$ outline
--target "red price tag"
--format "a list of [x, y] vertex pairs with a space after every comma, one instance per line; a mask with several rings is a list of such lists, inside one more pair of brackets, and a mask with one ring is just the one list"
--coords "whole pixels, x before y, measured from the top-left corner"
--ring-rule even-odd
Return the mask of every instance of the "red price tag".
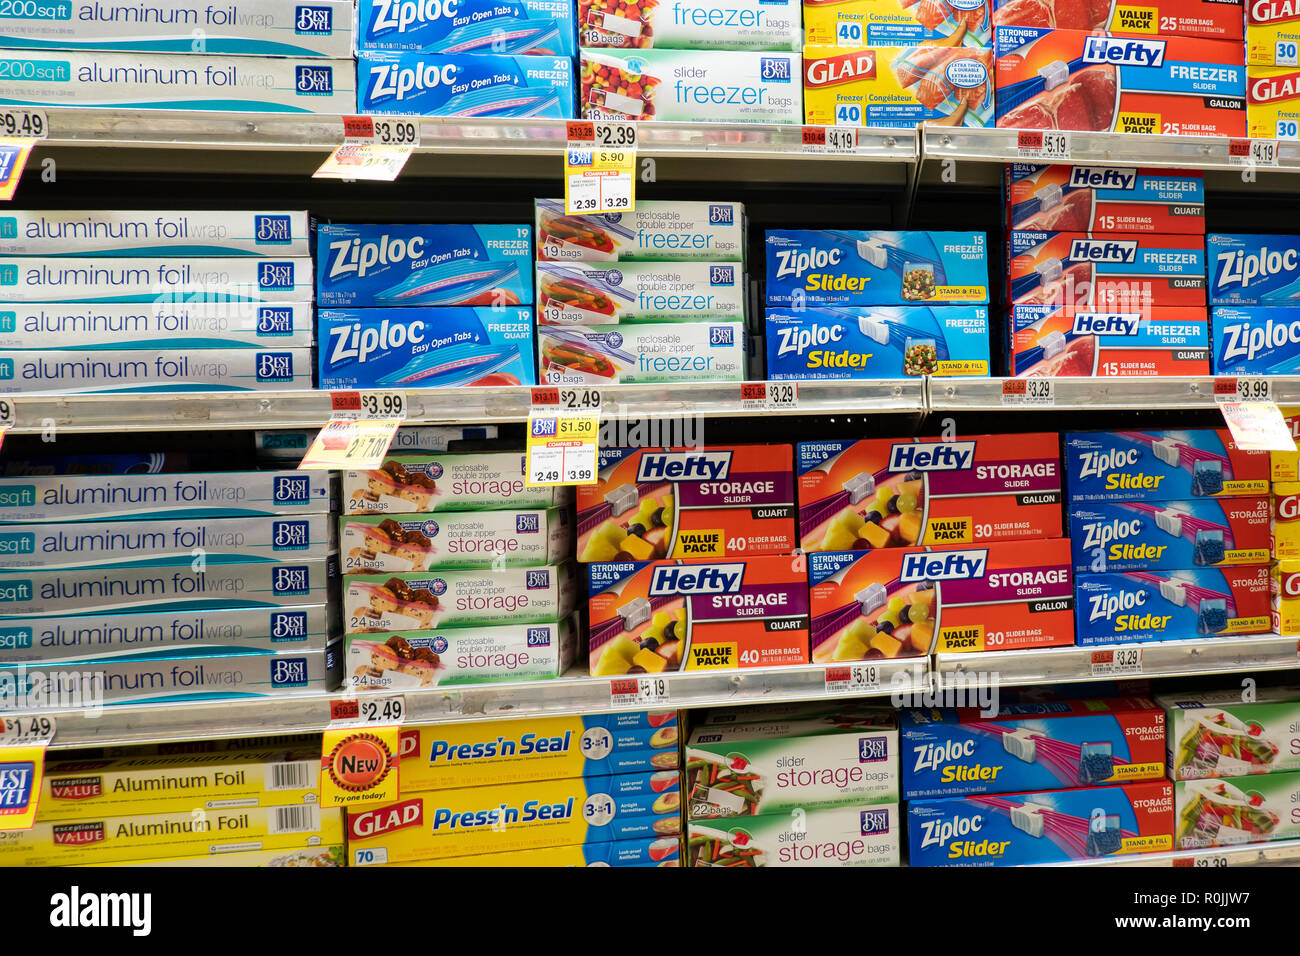
[[826, 128], [818, 126], [804, 126], [802, 129], [802, 143], [806, 146], [822, 146], [826, 145]]
[[1022, 130], [1018, 132], [1017, 146], [1020, 150], [1041, 150], [1043, 147], [1043, 135], [1042, 131], [1032, 130]]
[[1172, 863], [1172, 867], [1194, 867], [1194, 859], [1191, 857], [1181, 857], [1173, 859]]
[[374, 125], [372, 116], [359, 115], [343, 116], [343, 124], [345, 137], [374, 138]]
[[1251, 145], [1249, 139], [1230, 139], [1228, 149], [1228, 155], [1231, 157], [1246, 157], [1250, 155]]
[[1002, 382], [1002, 396], [1022, 396], [1026, 395], [1027, 389], [1027, 383], [1025, 379], [1007, 379]]
[[331, 393], [331, 403], [333, 412], [360, 412], [362, 407], [360, 393], [355, 391], [337, 391]]
[[330, 701], [330, 722], [359, 720], [360, 712], [359, 703], [356, 698], [350, 699], [334, 699]]
[[1215, 396], [1228, 395], [1235, 397], [1237, 392], [1237, 378], [1216, 378], [1214, 381], [1214, 392]]
[[555, 387], [531, 387], [531, 404], [534, 406], [559, 406], [559, 390]]
[[836, 682], [848, 682], [851, 674], [851, 669], [847, 666], [835, 666], [826, 668], [825, 683], [830, 684]]
[[595, 136], [594, 123], [581, 121], [570, 121], [566, 124], [567, 134], [568, 141], [594, 141]]
[[766, 383], [744, 383], [741, 387], [741, 400], [760, 401], [764, 401], [766, 397]]

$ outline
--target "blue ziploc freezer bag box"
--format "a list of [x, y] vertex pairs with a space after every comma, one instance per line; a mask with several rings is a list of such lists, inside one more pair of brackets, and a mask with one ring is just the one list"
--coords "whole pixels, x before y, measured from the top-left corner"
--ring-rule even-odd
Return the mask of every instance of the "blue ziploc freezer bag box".
[[[199, 257], [250, 256], [310, 256], [308, 213], [302, 211], [46, 210], [23, 210], [0, 215], [0, 255], [139, 256], [190, 256]], [[0, 17], [0, 35], [4, 20]]]
[[490, 308], [425, 308], [322, 310], [318, 313], [318, 388], [329, 389], [530, 385], [535, 383], [532, 309], [526, 307]]
[[1243, 234], [1208, 234], [1206, 240], [1210, 305], [1252, 306], [1287, 305], [1300, 298], [1300, 236]]
[[1080, 645], [1114, 644], [1265, 633], [1271, 629], [1270, 582], [1268, 564], [1161, 571], [1135, 571], [1076, 575], [1076, 643]]
[[927, 375], [945, 376], [988, 375], [990, 370], [988, 308], [984, 306], [904, 307], [767, 310], [766, 323], [767, 378], [774, 380], [789, 379], [814, 380], [883, 379]]
[[1213, 374], [1233, 375], [1252, 374], [1295, 374], [1300, 371], [1300, 306], [1229, 307], [1220, 306], [1211, 309], [1211, 326], [1214, 343], [1213, 352]]
[[1238, 449], [1227, 429], [1194, 429], [1186, 430], [1087, 432], [1067, 433], [1064, 437], [1068, 500], [1076, 502], [1171, 501], [1208, 497], [1256, 496], [1269, 493], [1271, 468], [1269, 453]]
[[313, 310], [309, 303], [201, 302], [160, 301], [151, 303], [0, 303], [0, 351], [50, 350], [243, 349], [266, 347], [307, 350], [315, 343]]
[[1159, 502], [1137, 502], [1072, 504], [1068, 514], [1075, 573], [1122, 571], [1167, 570], [1224, 565], [1267, 564], [1271, 557], [1270, 500], [1267, 496]]
[[189, 302], [304, 302], [312, 299], [312, 263], [309, 257], [262, 258], [190, 258], [180, 255], [164, 257], [0, 257], [0, 301], [48, 303], [91, 302], [96, 303]]
[[566, 56], [517, 56], [477, 53], [441, 54], [396, 53], [364, 51], [357, 54], [357, 112], [368, 114], [391, 114], [436, 116], [573, 118], [575, 91], [573, 60]]
[[785, 307], [912, 305], [952, 303], [983, 304], [989, 302], [986, 238], [985, 233], [779, 230], [766, 231], [767, 305]]
[[357, 0], [357, 49], [400, 52], [520, 54], [574, 57], [577, 53], [576, 8], [572, 0], [425, 0]]
[[322, 308], [417, 306], [506, 306], [532, 303], [532, 228], [527, 225], [366, 225], [330, 223], [317, 226], [317, 307]]

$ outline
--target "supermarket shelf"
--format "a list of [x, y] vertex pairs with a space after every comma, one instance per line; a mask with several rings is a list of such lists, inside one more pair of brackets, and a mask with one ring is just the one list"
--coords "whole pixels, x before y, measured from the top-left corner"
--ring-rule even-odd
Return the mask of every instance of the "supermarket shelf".
[[1241, 845], [1199, 850], [1187, 850], [1146, 854], [1139, 854], [1047, 864], [1039, 864], [1045, 866], [1166, 867], [1180, 866], [1202, 868], [1213, 868], [1251, 866], [1292, 866], [1300, 864], [1300, 840], [1288, 840], [1271, 843]]
[[[1084, 410], [1098, 408], [1121, 410], [1179, 409], [1211, 409], [1215, 407], [1214, 379], [1209, 377], [1111, 378], [1102, 377], [1088, 378], [1053, 378], [1053, 401], [1049, 404], [1029, 408], [1065, 410]], [[1003, 405], [1003, 378], [933, 378], [928, 380], [929, 410], [939, 411], [1014, 410], [1025, 406]], [[1273, 400], [1281, 405], [1300, 404], [1300, 376], [1268, 376]]]

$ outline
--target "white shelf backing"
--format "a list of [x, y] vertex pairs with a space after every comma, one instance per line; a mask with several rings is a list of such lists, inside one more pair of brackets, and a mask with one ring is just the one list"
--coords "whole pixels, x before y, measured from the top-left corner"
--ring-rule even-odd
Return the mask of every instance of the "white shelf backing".
[[1294, 866], [1300, 863], [1300, 840], [1288, 840], [1269, 843], [1258, 843], [1198, 850], [1185, 850], [1145, 854], [1135, 854], [1038, 865], [1055, 867], [1076, 866], [1127, 867], [1180, 867], [1215, 868], [1249, 866]]
[[[1049, 405], [1030, 406], [1023, 410], [1079, 410], [1106, 408], [1119, 411], [1159, 409], [1211, 409], [1215, 407], [1214, 377], [1166, 377], [1136, 378], [1114, 377], [1068, 377], [1053, 379], [1053, 402]], [[1003, 404], [1002, 388], [1005, 378], [928, 378], [928, 408], [934, 411], [1019, 410], [1021, 406]], [[1300, 404], [1300, 376], [1269, 376], [1273, 400], [1280, 405]]]

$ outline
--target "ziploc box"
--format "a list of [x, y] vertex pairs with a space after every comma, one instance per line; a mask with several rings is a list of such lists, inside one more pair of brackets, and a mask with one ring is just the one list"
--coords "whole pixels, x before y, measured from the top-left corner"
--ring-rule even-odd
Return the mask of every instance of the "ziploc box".
[[311, 390], [313, 357], [310, 349], [258, 350], [177, 349], [138, 351], [100, 350], [0, 351], [0, 393], [112, 393], [117, 392]]
[[865, 546], [876, 548], [1060, 537], [1062, 533], [1059, 436], [1055, 433], [1028, 433], [1012, 435], [977, 435], [950, 442], [927, 438], [802, 442], [795, 451], [798, 484], [800, 545], [805, 552], [855, 550]]
[[505, 510], [524, 508], [545, 508], [566, 503], [568, 491], [555, 487], [528, 487], [524, 475], [525, 453], [520, 451], [501, 451], [426, 453], [388, 456], [379, 469], [371, 471], [347, 471], [343, 473], [344, 514], [408, 514], [444, 511]]
[[743, 323], [736, 321], [706, 321], [560, 327], [544, 324], [537, 327], [539, 380], [552, 385], [677, 383], [690, 382], [737, 382], [746, 380], [746, 337]]
[[803, 22], [806, 44], [830, 46], [845, 44], [870, 47], [962, 44], [969, 47], [984, 48], [991, 46], [991, 5], [989, 0], [958, 0], [927, 5], [910, 4], [897, 0], [881, 3], [876, 0], [803, 0]]
[[850, 722], [831, 717], [695, 728], [686, 746], [686, 808], [689, 821], [774, 813], [788, 816], [794, 809], [898, 803], [899, 797], [898, 721], [892, 712], [883, 709], [855, 714]]
[[666, 837], [587, 843], [578, 845], [513, 851], [507, 854], [499, 853], [483, 854], [402, 864], [392, 866], [517, 868], [526, 867], [681, 867], [681, 840], [679, 836]]
[[1213, 306], [1283, 306], [1300, 297], [1300, 237], [1286, 236], [1212, 233], [1206, 236], [1207, 259], [1210, 267], [1209, 300]]
[[[1246, 115], [1247, 123], [1247, 135], [1256, 138], [1275, 138], [1282, 141], [1294, 141], [1300, 138], [1300, 72], [1291, 66], [1250, 66], [1246, 67], [1247, 85]], [[1289, 52], [1295, 45], [1283, 41]], [[1296, 54], [1290, 53], [1293, 62]]]
[[812, 612], [812, 662], [823, 664], [858, 660], [903, 658], [935, 653], [1008, 650], [1074, 645], [1073, 602], [1068, 541], [1062, 539], [988, 543], [982, 547], [950, 548], [902, 548], [808, 554], [808, 579]]
[[1005, 229], [1050, 232], [1173, 234], [1205, 234], [1205, 189], [1201, 171], [1011, 163], [1004, 166], [1004, 200], [1006, 208]]
[[630, 5], [619, 0], [582, 0], [579, 4], [579, 40], [583, 48], [643, 49], [656, 48], [675, 50], [695, 49], [714, 50], [799, 51], [802, 45], [799, 0], [706, 0], [690, 5], [662, 6], [656, 2]]
[[808, 589], [802, 559], [797, 556], [771, 555], [729, 559], [607, 563], [588, 564], [590, 669], [593, 676], [610, 677], [628, 674], [763, 667], [808, 663]]
[[448, 3], [413, 0], [359, 0], [357, 7], [357, 49], [428, 53], [490, 53], [575, 56], [577, 52], [574, 6], [565, 0], [523, 0], [503, 5], [489, 0], [458, 0]]
[[1182, 850], [1292, 840], [1300, 836], [1300, 771], [1259, 775], [1178, 781], [1174, 785], [1176, 800], [1175, 848]]
[[[305, 211], [105, 210], [23, 210], [0, 216], [0, 255], [45, 256], [183, 256], [206, 257], [241, 256], [309, 256], [308, 217]], [[0, 23], [0, 39], [5, 27]], [[193, 40], [187, 35], [187, 45]]]
[[1266, 497], [1252, 497], [1153, 503], [1141, 502], [1072, 504], [1068, 512], [1075, 572], [1170, 570], [1228, 565], [1266, 564], [1270, 558], [1270, 500]]
[[351, 112], [357, 103], [354, 67], [350, 60], [295, 59], [279, 57], [201, 56], [148, 53], [122, 53], [10, 50], [0, 61], [0, 103], [31, 107], [56, 106], [285, 113], [338, 114]]
[[344, 627], [349, 635], [497, 624], [539, 624], [557, 621], [569, 615], [574, 605], [573, 571], [568, 565], [506, 569], [454, 569], [395, 575], [349, 575], [343, 589]]
[[536, 298], [538, 323], [560, 325], [605, 325], [648, 321], [745, 320], [745, 273], [736, 263], [679, 262], [675, 263], [626, 262], [613, 265], [574, 262], [556, 263], [539, 262], [536, 267]]
[[909, 865], [987, 867], [1069, 862], [1169, 851], [1174, 847], [1175, 809], [1174, 784], [1167, 781], [1146, 781], [1081, 789], [966, 796], [947, 799], [915, 801], [908, 804]]
[[1300, 767], [1300, 687], [1259, 688], [1252, 701], [1244, 702], [1240, 689], [1213, 690], [1191, 693], [1177, 692], [1157, 697], [1155, 701], [1165, 709], [1167, 725], [1167, 764], [1170, 778], [1176, 781], [1298, 771]]
[[1137, 571], [1079, 575], [1076, 580], [1077, 641], [1078, 645], [1115, 644], [1266, 633], [1270, 628], [1270, 584], [1268, 564], [1165, 571]]
[[804, 47], [803, 72], [805, 122], [817, 125], [843, 125], [876, 128], [913, 127], [923, 123], [982, 128], [994, 125], [993, 53], [990, 49], [959, 46], [888, 46], [855, 49], [834, 45]]
[[1273, 558], [1284, 560], [1300, 559], [1300, 483], [1293, 481], [1275, 481], [1272, 487], [1270, 505], [1270, 518], [1271, 552]]
[[0, 304], [0, 351], [38, 350], [107, 350], [250, 349], [254, 348], [309, 349], [315, 344], [313, 311], [310, 303], [200, 302], [162, 301], [138, 304], [126, 303], [8, 303]]
[[1289, 306], [1237, 307], [1218, 306], [1212, 309], [1211, 317], [1214, 339], [1214, 373], [1226, 375], [1259, 374], [1267, 375], [1293, 374], [1300, 370], [1300, 307]]
[[731, 202], [684, 202], [645, 200], [637, 203], [634, 212], [566, 215], [564, 199], [538, 199], [534, 202], [538, 262], [621, 262], [625, 261], [682, 262], [744, 262], [746, 242], [746, 223], [744, 205]]
[[[572, 555], [573, 523], [567, 507], [542, 510], [441, 512], [434, 516], [357, 515], [339, 518], [339, 540], [344, 573], [418, 572], [438, 568], [476, 568], [557, 564]], [[0, 544], [5, 540], [0, 526]]]
[[1074, 30], [995, 25], [994, 36], [997, 127], [1161, 134], [1246, 136], [1246, 74], [1241, 41], [1168, 37], [1128, 37]]
[[1034, 789], [1067, 789], [1148, 779], [1162, 779], [1165, 775], [1165, 713], [1145, 697], [1012, 704], [1003, 706], [994, 716], [985, 716], [975, 707], [903, 710], [900, 715], [902, 799], [909, 800]]
[[1068, 498], [1073, 502], [1178, 501], [1206, 497], [1258, 496], [1269, 493], [1269, 453], [1238, 449], [1228, 429], [1170, 430], [1067, 433], [1064, 437]]
[[1061, 29], [1108, 32], [1123, 35], [1172, 37], [1177, 36], [1238, 40], [1242, 38], [1243, 0], [1158, 0], [1134, 4], [1104, 0], [1092, 0], [1079, 4], [1037, 2], [1027, 3], [1022, 0], [992, 0], [995, 25], [1051, 26]]
[[1083, 377], [1096, 376], [1148, 377], [1166, 375], [1203, 376], [1210, 374], [1210, 328], [1202, 306], [1170, 307], [1144, 307], [1131, 310], [1102, 311], [1053, 305], [1016, 305], [1009, 309], [1008, 326], [1011, 342], [1008, 364], [1013, 376]]
[[687, 826], [687, 851], [691, 867], [898, 867], [904, 821], [898, 804], [864, 806], [815, 809], [802, 813], [785, 813], [750, 817], [689, 822]]
[[767, 305], [781, 307], [916, 305], [952, 303], [983, 304], [988, 302], [988, 271], [985, 233], [779, 230], [766, 231]]
[[811, 380], [886, 379], [922, 375], [949, 376], [989, 374], [989, 314], [986, 306], [918, 307], [903, 306], [850, 309], [767, 310], [766, 318], [767, 379]]
[[320, 343], [318, 387], [324, 389], [415, 387], [509, 386], [534, 383], [533, 311], [526, 307], [452, 307], [321, 310], [317, 313]]
[[100, 257], [0, 257], [0, 295], [7, 302], [58, 303], [81, 302], [106, 303], [138, 303], [249, 302], [306, 302], [312, 299], [312, 259], [305, 257], [267, 258], [247, 257], [221, 258], [191, 258], [178, 256], [146, 258]]
[[577, 487], [578, 560], [585, 562], [791, 553], [796, 545], [791, 445], [786, 444], [707, 446], [698, 449], [666, 448], [600, 448], [596, 483]]
[[675, 770], [651, 774], [629, 774], [459, 788], [414, 794], [400, 802], [347, 812], [349, 864], [359, 866], [563, 846], [586, 842], [605, 842], [676, 835], [681, 832], [679, 775]]
[[317, 226], [316, 251], [317, 262], [316, 301], [320, 308], [481, 305], [507, 306], [531, 303], [532, 233], [528, 225], [357, 225], [328, 223]]
[[537, 117], [570, 118], [574, 116], [574, 61], [567, 56], [516, 56], [492, 53], [392, 53], [360, 50], [357, 55], [357, 111], [368, 114], [487, 117]]
[[628, 120], [745, 123], [800, 125], [803, 121], [803, 99], [800, 75], [801, 57], [799, 53], [781, 52], [649, 49], [627, 52], [581, 49], [579, 112], [583, 119], [622, 121]]

